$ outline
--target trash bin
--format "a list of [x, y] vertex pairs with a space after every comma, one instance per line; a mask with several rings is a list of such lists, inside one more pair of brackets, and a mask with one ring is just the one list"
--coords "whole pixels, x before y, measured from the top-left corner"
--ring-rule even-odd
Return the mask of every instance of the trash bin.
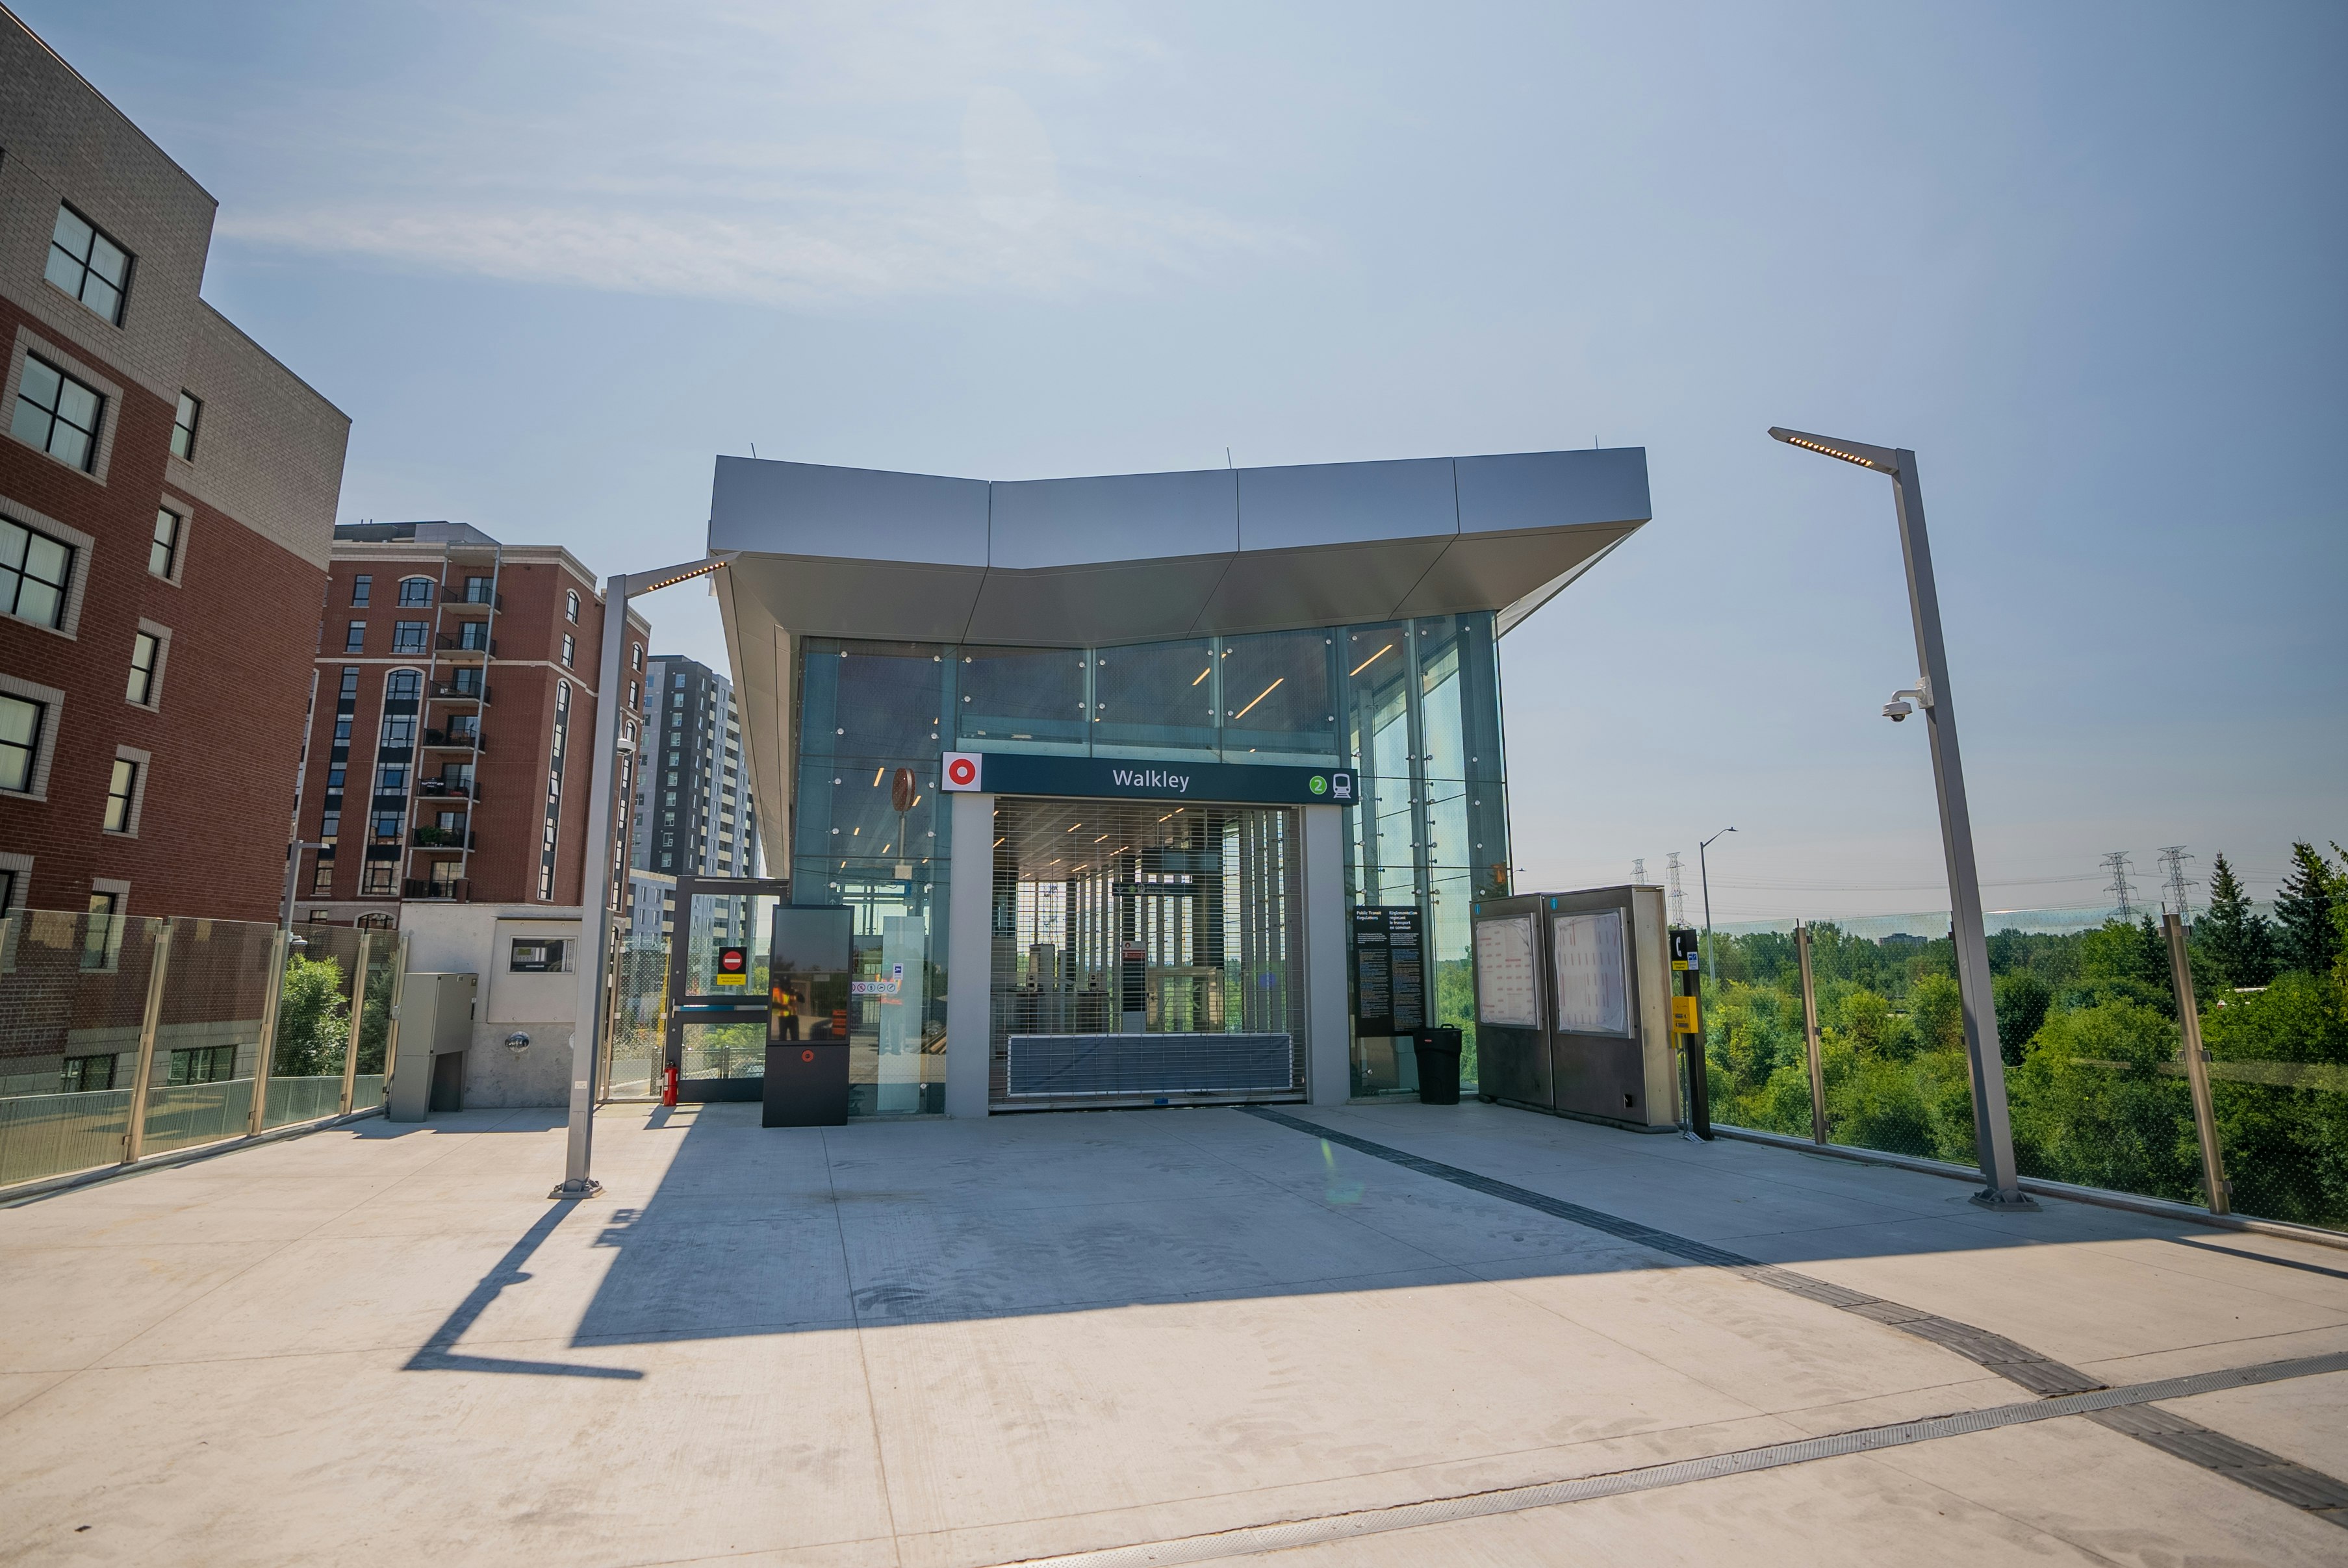
[[1460, 1062], [1463, 1048], [1462, 1030], [1455, 1026], [1439, 1026], [1414, 1031], [1414, 1043], [1419, 1085], [1419, 1100], [1424, 1104], [1457, 1105], [1459, 1100]]

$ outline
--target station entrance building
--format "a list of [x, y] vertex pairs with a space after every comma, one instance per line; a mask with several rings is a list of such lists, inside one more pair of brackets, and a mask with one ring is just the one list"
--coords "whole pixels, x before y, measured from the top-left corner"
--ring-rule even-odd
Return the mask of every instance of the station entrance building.
[[[1415, 1088], [1406, 1025], [1473, 1024], [1469, 904], [1509, 890], [1509, 791], [1501, 725], [1500, 640], [1649, 518], [1644, 452], [1620, 449], [998, 483], [758, 460], [718, 459], [708, 548], [731, 559], [716, 577], [768, 868], [788, 874], [790, 901], [854, 910], [854, 981], [848, 1001], [851, 1115], [1302, 1100], [1324, 1103]], [[699, 1048], [686, 1031], [683, 1076], [752, 1071], [755, 1053]], [[1381, 911], [1399, 947], [1357, 966], [1357, 911]], [[681, 943], [705, 923], [680, 917]]]

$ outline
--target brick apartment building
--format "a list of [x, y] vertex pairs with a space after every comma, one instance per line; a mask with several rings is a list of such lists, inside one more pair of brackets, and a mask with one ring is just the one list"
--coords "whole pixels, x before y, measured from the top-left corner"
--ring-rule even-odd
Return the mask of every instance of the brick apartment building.
[[[580, 906], [602, 630], [602, 600], [590, 572], [561, 547], [508, 547], [468, 524], [406, 521], [335, 528], [325, 609], [317, 633], [310, 728], [301, 772], [297, 825], [305, 847], [297, 875], [296, 908], [311, 920], [393, 927], [407, 901]], [[623, 738], [634, 743], [642, 727], [648, 623], [632, 612], [623, 672]], [[615, 804], [615, 866], [623, 865], [633, 781], [623, 776]]]
[[282, 897], [289, 798], [301, 750], [305, 688], [350, 422], [200, 298], [216, 201], [15, 16], [0, 8], [0, 907], [272, 920]]

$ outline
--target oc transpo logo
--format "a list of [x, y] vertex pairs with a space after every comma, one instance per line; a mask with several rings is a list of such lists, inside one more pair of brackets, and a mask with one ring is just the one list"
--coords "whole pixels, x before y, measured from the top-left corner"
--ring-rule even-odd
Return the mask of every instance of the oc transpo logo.
[[950, 752], [943, 754], [942, 788], [949, 791], [974, 791], [979, 789], [981, 777], [981, 753]]

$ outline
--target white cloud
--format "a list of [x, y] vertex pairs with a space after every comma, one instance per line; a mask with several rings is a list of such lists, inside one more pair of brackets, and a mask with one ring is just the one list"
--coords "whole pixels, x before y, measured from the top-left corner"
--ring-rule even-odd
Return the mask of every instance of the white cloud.
[[[517, 33], [486, 40], [474, 76], [428, 84], [424, 104], [405, 86], [329, 105], [288, 101], [274, 111], [306, 126], [283, 154], [269, 195], [224, 204], [218, 231], [253, 245], [366, 255], [421, 269], [636, 292], [818, 306], [922, 294], [1127, 291], [1298, 252], [1295, 231], [1241, 219], [1183, 193], [1189, 168], [1164, 124], [1126, 129], [1127, 93], [1165, 52], [1110, 14], [1017, 6], [981, 15], [963, 6], [736, 8], [720, 5], [651, 16], [634, 8], [510, 19]], [[247, 134], [279, 135], [262, 109]]]

